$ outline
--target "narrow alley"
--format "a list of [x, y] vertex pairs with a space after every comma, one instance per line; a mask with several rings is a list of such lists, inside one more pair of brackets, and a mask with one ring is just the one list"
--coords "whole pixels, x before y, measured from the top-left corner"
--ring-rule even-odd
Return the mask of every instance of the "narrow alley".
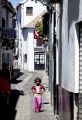
[[[0, 120], [82, 120], [82, 0], [0, 0]], [[42, 79], [42, 85], [40, 84]], [[43, 102], [41, 101], [43, 96]], [[35, 84], [34, 82], [35, 79]]]
[[[56, 116], [53, 113], [52, 106], [51, 108], [50, 101], [50, 94], [48, 88], [49, 90], [48, 83], [48, 78], [47, 74], [43, 71], [36, 72], [38, 71], [33, 72], [21, 71], [19, 73], [19, 69], [16, 71], [17, 75], [15, 75], [19, 78], [12, 80], [11, 89], [12, 92], [11, 93], [9, 108], [10, 114], [9, 112], [8, 120], [56, 120]], [[33, 105], [33, 95], [31, 91], [31, 87], [34, 83], [34, 79], [37, 77], [40, 77], [42, 80], [42, 84], [45, 86], [46, 90], [46, 91], [43, 96], [43, 107], [41, 111], [42, 112], [36, 113], [34, 112]]]

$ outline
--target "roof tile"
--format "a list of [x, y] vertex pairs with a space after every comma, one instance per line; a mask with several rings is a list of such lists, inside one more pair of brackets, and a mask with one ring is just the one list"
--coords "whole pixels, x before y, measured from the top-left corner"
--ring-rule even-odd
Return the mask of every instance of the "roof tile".
[[47, 14], [47, 10], [44, 10], [42, 13], [29, 23], [27, 25], [23, 26], [23, 28], [26, 27], [36, 27], [34, 26], [38, 23], [36, 22], [42, 22], [42, 17], [46, 12]]

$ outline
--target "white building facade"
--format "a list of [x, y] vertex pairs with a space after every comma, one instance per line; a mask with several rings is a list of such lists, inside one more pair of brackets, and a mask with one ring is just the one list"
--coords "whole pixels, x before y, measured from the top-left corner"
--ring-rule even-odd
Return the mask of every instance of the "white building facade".
[[82, 93], [81, 88], [82, 90], [81, 84], [82, 86], [82, 79], [81, 75], [82, 75], [81, 69], [82, 61], [81, 62], [82, 58], [81, 59], [82, 52], [81, 43], [82, 39], [81, 34], [82, 36], [82, 9], [81, 4], [82, 6], [82, 0], [74, 1], [76, 0], [61, 0], [61, 4], [59, 5], [58, 3], [57, 7], [56, 18], [57, 36], [58, 46], [57, 56], [58, 54], [57, 62], [58, 60], [57, 71], [57, 81], [59, 88], [59, 93], [58, 97], [59, 101], [59, 116], [61, 120], [78, 120], [82, 119], [81, 113], [82, 113], [81, 107], [81, 103], [80, 102], [82, 99], [81, 97]]
[[[0, 34], [0, 69], [2, 69], [2, 63], [5, 62], [8, 64], [9, 70], [11, 70], [12, 72], [13, 68], [13, 55], [14, 51], [13, 46], [14, 48], [14, 42], [13, 37], [10, 36], [10, 38], [7, 37], [9, 37], [8, 33], [9, 29], [13, 30], [11, 29], [14, 28], [13, 19], [14, 14], [15, 16], [15, 10], [11, 3], [12, 2], [6, 1], [3, 0], [1, 3], [1, 0], [0, 1], [0, 29], [1, 27]], [[6, 33], [3, 31], [7, 30], [7, 32]], [[10, 33], [9, 33], [10, 35], [12, 34]], [[14, 31], [15, 33], [15, 28]], [[12, 49], [11, 47], [12, 45]]]
[[39, 52], [43, 52], [42, 47], [40, 46], [38, 46], [37, 50], [35, 50], [35, 46], [37, 46], [36, 44], [36, 40], [34, 38], [34, 32], [35, 26], [38, 21], [37, 22], [39, 15], [41, 15], [46, 9], [46, 7], [42, 5], [42, 4], [38, 2], [38, 3], [33, 2], [35, 1], [27, 0], [23, 0], [21, 3], [20, 1], [17, 7], [16, 6], [17, 12], [16, 16], [17, 18], [17, 24], [16, 28], [17, 30], [17, 34], [18, 48], [16, 50], [16, 54], [17, 52], [19, 57], [18, 60], [18, 64], [19, 66], [20, 64], [23, 69], [27, 69], [29, 71], [34, 71], [34, 51]]

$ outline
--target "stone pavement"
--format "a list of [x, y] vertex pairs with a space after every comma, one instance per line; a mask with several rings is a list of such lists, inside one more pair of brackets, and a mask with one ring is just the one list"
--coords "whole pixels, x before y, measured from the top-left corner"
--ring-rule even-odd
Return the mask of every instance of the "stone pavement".
[[[44, 72], [46, 71], [37, 71], [33, 72], [28, 73], [30, 72], [28, 72], [27, 76], [22, 82], [17, 84], [16, 89], [20, 91], [23, 91], [24, 93], [24, 95], [20, 95], [15, 109], [16, 109], [17, 113], [16, 114], [15, 120], [56, 120], [56, 117], [53, 113], [52, 106], [51, 108], [50, 101], [50, 94], [48, 88], [48, 77], [46, 73]], [[34, 84], [34, 80], [36, 77], [40, 77], [42, 80], [42, 84], [46, 87], [46, 91], [43, 96], [43, 102], [44, 104], [41, 112], [37, 113], [34, 112], [33, 105], [33, 95], [30, 88], [32, 88], [30, 87]], [[26, 73], [25, 70], [24, 72]]]

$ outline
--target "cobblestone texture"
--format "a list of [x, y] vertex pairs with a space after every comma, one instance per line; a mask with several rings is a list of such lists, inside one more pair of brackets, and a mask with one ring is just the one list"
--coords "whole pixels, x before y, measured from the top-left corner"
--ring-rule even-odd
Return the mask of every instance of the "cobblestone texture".
[[[24, 93], [24, 95], [21, 95], [19, 98], [16, 109], [17, 110], [17, 114], [16, 115], [15, 120], [56, 120], [56, 117], [53, 113], [52, 106], [51, 108], [50, 101], [50, 94], [48, 90], [48, 77], [45, 73], [44, 71], [38, 71], [40, 72], [34, 71], [36, 72], [31, 72], [32, 75], [30, 79], [30, 77], [27, 77], [27, 83], [26, 81], [26, 77], [25, 80], [25, 85], [23, 81], [23, 84], [21, 83], [23, 85], [18, 85], [21, 86], [22, 86]], [[44, 104], [41, 112], [37, 113], [34, 112], [33, 103], [33, 95], [30, 89], [33, 84], [34, 84], [34, 80], [37, 76], [41, 78], [42, 78], [42, 82], [46, 88], [46, 91], [43, 96], [43, 102]], [[21, 88], [17, 88], [20, 90], [21, 90]]]

